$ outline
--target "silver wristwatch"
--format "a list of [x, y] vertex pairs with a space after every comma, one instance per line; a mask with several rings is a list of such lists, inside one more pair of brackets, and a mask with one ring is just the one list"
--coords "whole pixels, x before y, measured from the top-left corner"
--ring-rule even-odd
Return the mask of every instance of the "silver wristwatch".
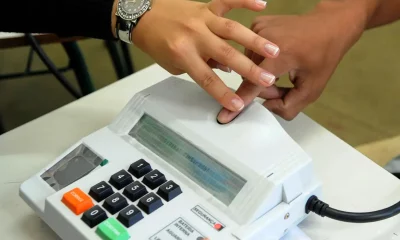
[[140, 18], [146, 12], [151, 9], [151, 0], [119, 0], [116, 13], [117, 18], [116, 29], [116, 34], [119, 39], [132, 45], [131, 33], [134, 27], [137, 25]]

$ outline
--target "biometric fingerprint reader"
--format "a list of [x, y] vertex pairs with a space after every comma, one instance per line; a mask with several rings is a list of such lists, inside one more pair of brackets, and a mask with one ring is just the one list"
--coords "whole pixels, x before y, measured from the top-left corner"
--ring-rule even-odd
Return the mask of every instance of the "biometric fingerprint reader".
[[272, 114], [258, 103], [253, 101], [232, 123], [223, 125], [216, 123], [215, 118], [220, 110], [220, 105], [195, 83], [171, 77], [136, 94], [111, 124], [81, 139], [39, 172], [21, 185], [20, 194], [29, 206], [63, 239], [95, 239], [176, 240], [222, 239], [233, 240], [279, 239], [291, 228], [307, 217], [304, 207], [311, 195], [319, 196], [321, 186], [313, 171], [311, 159], [290, 137]]

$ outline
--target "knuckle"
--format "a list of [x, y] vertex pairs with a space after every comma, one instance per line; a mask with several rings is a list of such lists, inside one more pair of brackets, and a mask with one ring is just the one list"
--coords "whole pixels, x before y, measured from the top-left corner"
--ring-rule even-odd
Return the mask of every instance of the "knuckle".
[[230, 97], [230, 93], [229, 91], [225, 91], [222, 95], [219, 100], [222, 102], [227, 103], [225, 104], [229, 104], [229, 100], [231, 99]]
[[188, 20], [187, 18], [183, 24], [185, 31], [191, 31], [197, 28], [197, 27], [199, 23], [198, 18], [196, 17], [189, 17]]
[[284, 111], [282, 114], [282, 118], [283, 118], [288, 121], [290, 121], [294, 119], [298, 114], [297, 112], [293, 111]]
[[173, 75], [179, 75], [183, 74], [183, 71], [182, 71], [178, 69], [169, 69], [168, 72]]
[[264, 40], [261, 36], [257, 35], [256, 35], [253, 40], [253, 46], [259, 46], [263, 47], [265, 41]]
[[200, 12], [204, 15], [208, 15], [212, 14], [210, 10], [210, 6], [212, 5], [212, 1], [210, 1], [206, 4], [202, 4], [198, 6], [198, 8], [199, 12]]
[[238, 24], [237, 22], [232, 20], [227, 19], [225, 20], [224, 21], [224, 25], [226, 32], [231, 33], [235, 31], [236, 28], [237, 30]]
[[262, 21], [262, 16], [257, 16], [253, 19], [252, 24], [253, 25], [255, 25]]
[[284, 119], [289, 121], [295, 119], [293, 118], [297, 115], [296, 112], [292, 109], [288, 108], [285, 104], [281, 103], [282, 104], [277, 105], [275, 111], [278, 115], [279, 115]]
[[258, 66], [256, 64], [252, 63], [251, 64], [248, 71], [248, 76], [251, 76], [253, 79], [253, 76], [257, 76], [258, 72]]
[[231, 46], [227, 44], [228, 45], [224, 45], [221, 47], [221, 51], [222, 57], [227, 60], [228, 60], [232, 58], [234, 58], [235, 54], [235, 49]]
[[179, 57], [185, 54], [187, 50], [187, 46], [188, 46], [186, 38], [182, 37], [181, 37], [174, 40], [169, 43], [169, 48], [172, 53], [173, 56], [175, 57]]
[[215, 84], [216, 78], [214, 75], [210, 74], [205, 74], [201, 82], [201, 84], [204, 88], [208, 89], [206, 88], [209, 88], [214, 82]]

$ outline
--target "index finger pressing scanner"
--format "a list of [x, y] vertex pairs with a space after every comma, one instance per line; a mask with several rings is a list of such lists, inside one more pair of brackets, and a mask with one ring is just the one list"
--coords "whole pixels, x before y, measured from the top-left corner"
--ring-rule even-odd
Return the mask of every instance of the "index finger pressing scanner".
[[321, 193], [321, 184], [315, 176], [311, 159], [284, 130], [274, 116], [259, 103], [253, 102], [231, 123], [222, 125], [215, 121], [221, 106], [195, 83], [171, 77], [136, 94], [111, 124], [81, 139], [44, 168], [21, 185], [20, 194], [23, 199], [62, 239], [81, 240], [206, 240], [271, 240], [280, 239], [289, 230], [305, 219], [311, 211], [328, 216], [331, 209], [328, 205], [318, 200]]

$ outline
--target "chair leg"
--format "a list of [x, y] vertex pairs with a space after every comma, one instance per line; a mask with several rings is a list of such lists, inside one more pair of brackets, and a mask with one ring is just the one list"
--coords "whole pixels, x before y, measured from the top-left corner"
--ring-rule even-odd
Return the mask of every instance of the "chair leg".
[[77, 43], [75, 42], [64, 42], [62, 44], [70, 60], [70, 64], [73, 69], [83, 96], [91, 93], [95, 91], [91, 78], [89, 74], [88, 69], [86, 64], [82, 53]]
[[129, 49], [129, 45], [127, 43], [123, 42], [121, 42], [122, 53], [123, 53], [125, 61], [127, 66], [128, 72], [128, 74], [132, 74], [136, 71], [135, 70], [134, 64], [130, 55]]
[[119, 45], [118, 46], [118, 41], [114, 41], [108, 40], [105, 43], [113, 63], [118, 79], [121, 79], [129, 75], [129, 70], [127, 65], [128, 65], [126, 61], [123, 56], [124, 54], [122, 53], [123, 51]]

